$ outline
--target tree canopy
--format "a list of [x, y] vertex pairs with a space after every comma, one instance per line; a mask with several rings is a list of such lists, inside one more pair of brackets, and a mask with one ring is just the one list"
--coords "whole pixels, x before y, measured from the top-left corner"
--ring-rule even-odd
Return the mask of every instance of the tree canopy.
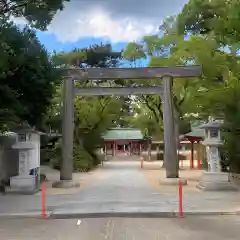
[[60, 81], [60, 76], [50, 59], [50, 57], [44, 46], [40, 43], [36, 36], [35, 32], [27, 27], [21, 30], [12, 23], [2, 20], [0, 26], [0, 50], [1, 54], [0, 69], [0, 105], [1, 127], [5, 126], [6, 128], [9, 122], [15, 123], [25, 121], [27, 121], [30, 125], [35, 126], [40, 124], [51, 102], [55, 89], [56, 84]]
[[[74, 155], [74, 167], [77, 169], [82, 168], [84, 164], [90, 166], [98, 164], [100, 160], [96, 157], [95, 150], [96, 148], [102, 145], [101, 135], [109, 128], [123, 124], [124, 124], [124, 116], [128, 109], [126, 109], [128, 98], [124, 98], [116, 96], [85, 96], [87, 97], [76, 96], [74, 102], [75, 108], [74, 113], [75, 117], [74, 136], [74, 142], [75, 146]], [[121, 56], [121, 52], [115, 52], [110, 44], [100, 44], [81, 49], [73, 49], [72, 51], [68, 52], [55, 53], [52, 59], [55, 64], [59, 66], [63, 66], [88, 67], [115, 67], [120, 64]], [[60, 110], [61, 105], [57, 104], [57, 99], [61, 98], [61, 91], [58, 91], [53, 105], [49, 112], [47, 121], [46, 123], [56, 127], [58, 123], [58, 131], [61, 128], [60, 123]], [[95, 80], [83, 81], [84, 80], [75, 82], [76, 87], [80, 87], [84, 85], [86, 87], [91, 87], [95, 85], [104, 86], [110, 86], [123, 85], [125, 81], [103, 81]], [[86, 151], [88, 156], [86, 162]]]
[[43, 30], [44, 31], [51, 21], [58, 10], [62, 10], [64, 8], [64, 4], [65, 2], [69, 2], [71, 0], [1, 0], [0, 3], [0, 16], [5, 17], [22, 17], [26, 19], [30, 25], [36, 28]]
[[111, 44], [101, 44], [103, 43], [99, 44], [92, 45], [87, 48], [75, 48], [71, 51], [67, 52], [54, 53], [53, 58], [53, 62], [54, 60], [55, 64], [60, 66], [63, 65], [71, 65], [77, 67], [116, 67], [119, 63], [120, 58], [121, 60], [121, 52], [113, 51]]
[[240, 33], [239, 21], [240, 11], [240, 4], [239, 0], [210, 0], [190, 0], [184, 7], [182, 11], [178, 16], [178, 29], [180, 33], [189, 33], [206, 35], [207, 34], [213, 33], [219, 42], [226, 44], [239, 41], [240, 37], [239, 33]]

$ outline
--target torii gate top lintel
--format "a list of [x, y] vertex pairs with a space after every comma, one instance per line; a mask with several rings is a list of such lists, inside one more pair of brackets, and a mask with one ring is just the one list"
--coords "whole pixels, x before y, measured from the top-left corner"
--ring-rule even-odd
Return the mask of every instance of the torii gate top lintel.
[[201, 76], [202, 72], [202, 67], [199, 65], [194, 65], [190, 66], [186, 66], [164, 67], [155, 67], [133, 68], [69, 68], [63, 69], [68, 72], [66, 75], [75, 79], [99, 79], [103, 80], [118, 79], [147, 79], [160, 78], [165, 76], [169, 76], [174, 78], [178, 78], [195, 77]]

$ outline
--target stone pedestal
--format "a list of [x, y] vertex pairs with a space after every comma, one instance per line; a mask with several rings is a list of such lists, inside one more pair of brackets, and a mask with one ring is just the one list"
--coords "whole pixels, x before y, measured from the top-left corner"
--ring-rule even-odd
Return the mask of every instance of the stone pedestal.
[[186, 179], [176, 178], [163, 178], [165, 179], [160, 179], [159, 182], [160, 185], [173, 186], [179, 185], [179, 180], [181, 181], [182, 185], [187, 185], [187, 181]]
[[220, 172], [204, 172], [201, 179], [196, 187], [202, 190], [209, 191], [233, 191], [237, 190], [231, 183], [229, 179], [229, 175], [228, 173]]
[[54, 182], [52, 185], [53, 188], [60, 188], [67, 189], [69, 188], [80, 187], [80, 183], [73, 182], [73, 180], [59, 180], [61, 181]]
[[10, 191], [13, 192], [17, 192], [21, 193], [30, 194], [35, 193], [37, 190], [35, 186], [36, 183], [35, 176], [27, 175], [22, 175], [18, 176], [15, 176], [10, 179], [10, 184], [11, 188]]

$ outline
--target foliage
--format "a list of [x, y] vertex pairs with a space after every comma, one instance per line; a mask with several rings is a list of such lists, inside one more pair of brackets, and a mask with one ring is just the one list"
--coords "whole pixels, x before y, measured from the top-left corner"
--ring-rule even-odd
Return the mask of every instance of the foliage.
[[231, 172], [240, 173], [240, 145], [239, 141], [240, 131], [240, 78], [232, 78], [229, 84], [227, 89], [225, 89], [225, 93], [228, 97], [224, 99], [223, 104], [224, 121], [223, 130], [223, 136], [224, 140], [223, 153], [226, 158], [223, 158], [225, 166], [228, 166]]
[[[95, 163], [94, 165], [94, 160], [90, 154], [84, 149], [75, 142], [74, 144], [73, 153], [73, 167], [74, 171], [82, 172], [86, 172], [90, 170], [92, 167], [96, 165]], [[54, 169], [55, 169], [59, 170], [61, 166], [61, 148], [62, 148], [61, 144], [62, 144], [60, 139], [55, 145], [54, 149], [53, 149], [51, 158], [50, 163]]]
[[[107, 130], [107, 128], [111, 127], [121, 114], [119, 110], [121, 107], [122, 102], [118, 99], [114, 97], [90, 97], [76, 97], [74, 105], [75, 105], [74, 118], [75, 122], [74, 133], [74, 139], [75, 149], [80, 149], [80, 153], [76, 150], [76, 154], [74, 156], [74, 168], [75, 170], [79, 169], [79, 164], [85, 164], [85, 160], [81, 160], [81, 163], [79, 163], [79, 154], [83, 157], [84, 156], [88, 156], [86, 160], [89, 160], [89, 167], [95, 166], [100, 163], [100, 159], [98, 157], [95, 153], [95, 149], [102, 146], [102, 141], [101, 134]], [[49, 112], [45, 125], [49, 124], [52, 129], [56, 130], [61, 131], [61, 125], [60, 106], [59, 101], [61, 98], [61, 88], [59, 88]], [[52, 163], [55, 167], [59, 166], [59, 158], [62, 156], [53, 157]], [[58, 143], [56, 148], [59, 148]], [[75, 165], [75, 160], [77, 162]]]
[[[74, 101], [75, 109], [74, 113], [75, 117], [74, 137], [76, 149], [80, 149], [80, 154], [77, 150], [73, 161], [77, 161], [74, 168], [78, 169], [77, 165], [82, 163], [82, 159], [79, 164], [78, 160], [79, 155], [86, 157], [86, 163], [90, 162], [88, 167], [92, 167], [100, 163], [100, 159], [95, 152], [96, 148], [103, 146], [101, 135], [109, 128], [121, 124], [125, 124], [124, 118], [122, 117], [128, 110], [127, 105], [128, 98], [124, 98], [116, 96], [86, 96], [88, 97], [77, 96]], [[110, 44], [102, 44], [98, 45], [94, 45], [83, 49], [74, 49], [73, 51], [67, 52], [55, 53], [53, 57], [53, 62], [59, 66], [64, 66], [68, 65], [82, 68], [89, 67], [115, 67], [119, 65], [121, 57], [121, 52], [114, 52]], [[56, 127], [61, 122], [57, 120], [60, 119], [60, 106], [58, 103], [61, 98], [61, 89], [59, 89], [49, 113], [46, 123], [52, 126], [56, 129], [60, 130], [60, 126]], [[104, 81], [93, 80], [91, 81], [76, 81], [76, 87], [93, 87], [97, 85], [100, 86], [110, 86], [123, 85], [124, 81], [120, 82], [110, 81]]]
[[161, 139], [162, 137], [163, 131], [162, 124], [156, 120], [151, 111], [148, 111], [148, 108], [143, 104], [136, 104], [133, 109], [133, 110], [135, 113], [135, 115], [133, 117], [129, 118], [129, 126], [131, 127], [140, 129], [143, 134], [146, 134], [146, 130], [147, 131], [147, 135], [157, 139]]
[[[177, 130], [176, 135], [185, 133], [190, 130], [189, 127], [189, 123], [185, 120], [184, 115], [189, 112], [196, 112], [198, 104], [195, 104], [194, 98], [198, 92], [199, 88], [206, 86], [211, 87], [216, 82], [217, 84], [219, 80], [228, 70], [227, 59], [226, 61], [227, 56], [223, 54], [220, 51], [215, 53], [216, 48], [218, 47], [213, 40], [207, 40], [201, 37], [192, 37], [186, 41], [181, 35], [176, 35], [176, 25], [175, 18], [168, 18], [160, 28], [164, 33], [164, 35], [157, 35], [145, 36], [141, 44], [129, 43], [122, 55], [133, 65], [132, 61], [136, 61], [143, 56], [149, 58], [149, 67], [167, 66], [186, 65], [190, 63], [195, 64], [203, 64], [203, 76], [201, 79], [197, 78], [187, 79], [178, 79], [174, 81], [173, 86], [176, 127]], [[156, 135], [161, 136], [163, 128], [163, 121], [162, 102], [160, 96], [150, 96], [142, 95], [135, 98], [137, 104], [144, 112], [139, 119], [144, 122], [155, 121], [157, 131], [155, 131]], [[157, 85], [161, 84], [161, 79], [151, 79], [149, 80], [135, 81], [134, 84], [139, 85]], [[144, 116], [149, 119], [143, 120]]]
[[82, 172], [88, 172], [94, 165], [93, 159], [91, 155], [84, 149], [80, 146], [76, 145], [74, 145], [73, 154], [73, 160], [74, 158], [73, 164], [73, 168], [75, 171]]
[[234, 43], [239, 41], [240, 37], [239, 16], [240, 3], [239, 0], [232, 0], [228, 1], [224, 0], [190, 0], [184, 7], [182, 11], [179, 15], [177, 20], [178, 22], [178, 29], [180, 33], [189, 32], [195, 34], [201, 34], [205, 35], [213, 33], [213, 34], [219, 42], [225, 45], [234, 42]]
[[206, 97], [207, 101], [203, 102], [203, 112], [205, 112], [207, 116], [211, 115], [218, 119], [223, 119], [222, 133], [224, 142], [224, 145], [220, 148], [221, 152], [221, 164], [224, 171], [228, 170], [232, 172], [240, 173], [240, 153], [239, 151], [240, 147], [239, 143], [240, 115], [240, 87], [239, 76], [231, 76], [227, 84], [218, 88], [208, 92]]
[[[238, 145], [240, 112], [239, 105], [240, 100], [239, 95], [240, 91], [239, 82], [239, 58], [238, 54], [240, 34], [239, 21], [239, 0], [226, 1], [220, 0], [190, 0], [184, 7], [182, 11], [177, 18], [177, 28], [180, 33], [191, 34], [197, 34], [190, 36], [190, 40], [194, 41], [190, 51], [189, 45], [184, 47], [185, 42], [177, 51], [184, 51], [184, 55], [193, 52], [198, 53], [198, 58], [193, 59], [198, 63], [203, 61], [203, 75], [202, 82], [198, 82], [196, 86], [199, 86], [197, 91], [192, 89], [187, 108], [190, 110], [193, 105], [200, 118], [205, 118], [210, 115], [224, 120], [223, 129], [223, 134], [224, 144], [221, 149], [222, 165], [223, 171], [229, 167], [231, 172], [240, 172], [239, 147]], [[229, 48], [230, 53], [226, 53]]]
[[42, 127], [41, 125], [41, 130], [45, 132], [50, 132], [61, 133], [61, 129], [62, 127], [61, 123], [62, 123], [61, 115], [62, 99], [63, 101], [62, 85], [60, 84], [56, 86], [55, 94], [54, 94], [47, 112], [44, 117]]
[[69, 2], [69, 0], [14, 0], [1, 0], [0, 3], [0, 16], [9, 17], [22, 17], [26, 19], [31, 25], [33, 27], [43, 30], [44, 31], [51, 21], [58, 10], [62, 10], [64, 7], [64, 2]]
[[84, 147], [93, 158], [95, 158], [95, 163], [99, 163], [96, 158], [94, 151], [96, 148], [102, 146], [101, 134], [107, 130], [107, 128], [111, 127], [114, 121], [119, 118], [119, 114], [120, 114], [119, 110], [121, 107], [121, 101], [120, 101], [114, 97], [77, 97], [75, 100], [75, 129], [74, 133], [77, 144]]
[[80, 49], [76, 48], [69, 52], [63, 52], [57, 53], [55, 52], [53, 56], [53, 61], [54, 61], [56, 65], [71, 65], [77, 67], [116, 67], [119, 63], [120, 58], [121, 60], [121, 52], [117, 52], [113, 51], [111, 44], [94, 44], [96, 45], [92, 45], [87, 48], [82, 48]]
[[60, 140], [56, 142], [53, 149], [52, 154], [50, 157], [51, 157], [50, 162], [53, 168], [59, 170], [60, 168], [61, 161], [61, 157], [62, 141]]
[[55, 87], [59, 82], [60, 77], [58, 72], [53, 65], [45, 48], [39, 42], [34, 31], [26, 27], [22, 31], [13, 24], [2, 19], [0, 27], [0, 50], [1, 54], [0, 69], [0, 128], [6, 127], [26, 120], [31, 126], [40, 126], [44, 116], [47, 111], [55, 91]]

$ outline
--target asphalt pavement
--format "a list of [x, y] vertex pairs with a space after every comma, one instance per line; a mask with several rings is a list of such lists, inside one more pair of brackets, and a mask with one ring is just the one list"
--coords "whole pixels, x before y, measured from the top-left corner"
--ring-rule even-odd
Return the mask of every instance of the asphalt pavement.
[[240, 216], [190, 216], [185, 218], [110, 218], [78, 219], [55, 220], [49, 219], [44, 220], [38, 219], [0, 219], [0, 239], [9, 240], [80, 240], [163, 240], [200, 240], [204, 239], [215, 240], [238, 240], [240, 236]]

